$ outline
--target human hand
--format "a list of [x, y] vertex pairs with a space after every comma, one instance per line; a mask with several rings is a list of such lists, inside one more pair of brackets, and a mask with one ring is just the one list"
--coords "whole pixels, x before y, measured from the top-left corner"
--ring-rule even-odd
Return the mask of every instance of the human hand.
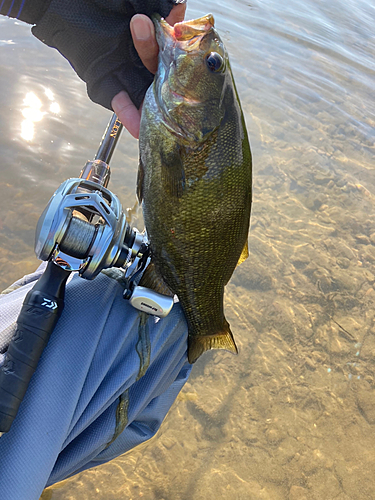
[[[154, 26], [150, 18], [142, 14], [137, 14], [131, 19], [130, 28], [134, 45], [141, 60], [144, 65], [151, 73], [155, 74], [157, 69], [159, 48], [156, 40]], [[114, 111], [125, 127], [133, 137], [138, 138], [139, 134], [142, 104], [138, 110], [126, 91], [122, 89], [112, 100], [111, 104]], [[166, 20], [172, 27], [175, 23], [183, 21], [186, 9], [186, 3], [174, 6]]]
[[88, 94], [91, 100], [117, 113], [121, 120], [133, 136], [138, 137], [140, 120], [140, 108], [145, 94], [153, 79], [153, 74], [156, 70], [158, 49], [153, 24], [150, 17], [156, 11], [172, 25], [184, 18], [186, 0], [119, 0], [108, 2], [108, 0], [76, 0], [69, 2], [65, 0], [47, 0], [48, 7], [34, 19], [19, 18], [33, 24], [32, 33], [47, 45], [56, 49], [68, 60], [80, 78], [86, 82]]

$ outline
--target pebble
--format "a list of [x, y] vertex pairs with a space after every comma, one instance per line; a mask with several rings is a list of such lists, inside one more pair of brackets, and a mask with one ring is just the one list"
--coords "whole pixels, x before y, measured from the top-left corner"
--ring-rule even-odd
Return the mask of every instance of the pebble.
[[301, 253], [299, 253], [291, 258], [291, 262], [297, 270], [298, 269], [303, 269], [309, 264], [311, 259], [306, 255]]
[[307, 368], [312, 371], [315, 371], [316, 369], [316, 367], [314, 363], [310, 358], [306, 358], [305, 363], [306, 368]]
[[283, 438], [283, 436], [279, 429], [275, 429], [274, 428], [270, 429], [267, 429], [265, 435], [268, 443], [274, 445], [279, 444]]
[[290, 488], [289, 496], [289, 500], [307, 500], [307, 498], [308, 490], [300, 486], [294, 485]]
[[347, 269], [350, 265], [350, 260], [344, 257], [340, 257], [336, 259], [336, 263], [343, 269]]
[[342, 257], [344, 257], [350, 260], [351, 260], [354, 258], [353, 251], [347, 246], [343, 244], [340, 246], [339, 255]]
[[375, 247], [372, 245], [366, 245], [368, 246], [364, 247], [364, 251], [362, 255], [362, 259], [371, 262], [375, 262]]
[[305, 206], [309, 209], [313, 211], [315, 211], [319, 209], [323, 203], [320, 199], [314, 196], [309, 196], [311, 197], [306, 198], [305, 202]]
[[370, 389], [366, 383], [366, 387], [362, 387], [358, 388], [356, 393], [357, 403], [358, 407], [366, 421], [371, 425], [375, 424], [375, 405], [374, 390]]
[[372, 284], [375, 282], [375, 275], [370, 271], [366, 269], [365, 268], [364, 273], [366, 278], [369, 283]]
[[356, 235], [355, 238], [357, 242], [357, 243], [366, 245], [370, 244], [370, 239], [365, 235]]
[[314, 498], [335, 499], [342, 491], [340, 484], [334, 474], [328, 470], [319, 469], [308, 479], [308, 484], [314, 493]]
[[329, 183], [332, 179], [332, 177], [331, 176], [327, 176], [320, 174], [316, 174], [314, 177], [315, 183], [319, 185], [324, 185]]

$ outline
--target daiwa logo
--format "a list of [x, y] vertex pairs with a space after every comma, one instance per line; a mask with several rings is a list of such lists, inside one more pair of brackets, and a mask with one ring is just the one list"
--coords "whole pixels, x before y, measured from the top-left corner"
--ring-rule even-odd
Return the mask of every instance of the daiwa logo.
[[158, 311], [158, 309], [150, 305], [143, 302], [141, 302], [141, 305], [146, 307], [156, 312]]
[[40, 305], [50, 309], [55, 310], [58, 306], [56, 302], [46, 298], [43, 298], [44, 302]]

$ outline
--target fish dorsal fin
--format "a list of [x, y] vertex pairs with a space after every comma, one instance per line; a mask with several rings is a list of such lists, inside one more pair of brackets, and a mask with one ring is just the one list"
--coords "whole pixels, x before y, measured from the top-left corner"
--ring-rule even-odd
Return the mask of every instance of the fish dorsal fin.
[[242, 263], [249, 257], [248, 240], [246, 240], [246, 242], [244, 246], [241, 254], [237, 263], [237, 267], [238, 266]]
[[175, 295], [166, 284], [157, 271], [152, 261], [145, 271], [140, 281], [139, 285], [146, 287], [159, 293], [165, 295], [173, 297]]

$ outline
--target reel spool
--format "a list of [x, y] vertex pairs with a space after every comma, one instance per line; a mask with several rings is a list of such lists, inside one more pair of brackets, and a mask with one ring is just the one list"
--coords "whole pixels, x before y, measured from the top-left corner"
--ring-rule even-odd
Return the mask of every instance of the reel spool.
[[109, 267], [123, 267], [140, 248], [131, 249], [135, 241], [135, 233], [127, 222], [118, 198], [110, 191], [94, 182], [77, 178], [72, 178], [64, 182], [56, 191], [39, 219], [36, 231], [35, 253], [40, 260], [51, 260], [56, 264], [69, 271], [78, 271], [81, 277], [92, 280], [100, 271]]

